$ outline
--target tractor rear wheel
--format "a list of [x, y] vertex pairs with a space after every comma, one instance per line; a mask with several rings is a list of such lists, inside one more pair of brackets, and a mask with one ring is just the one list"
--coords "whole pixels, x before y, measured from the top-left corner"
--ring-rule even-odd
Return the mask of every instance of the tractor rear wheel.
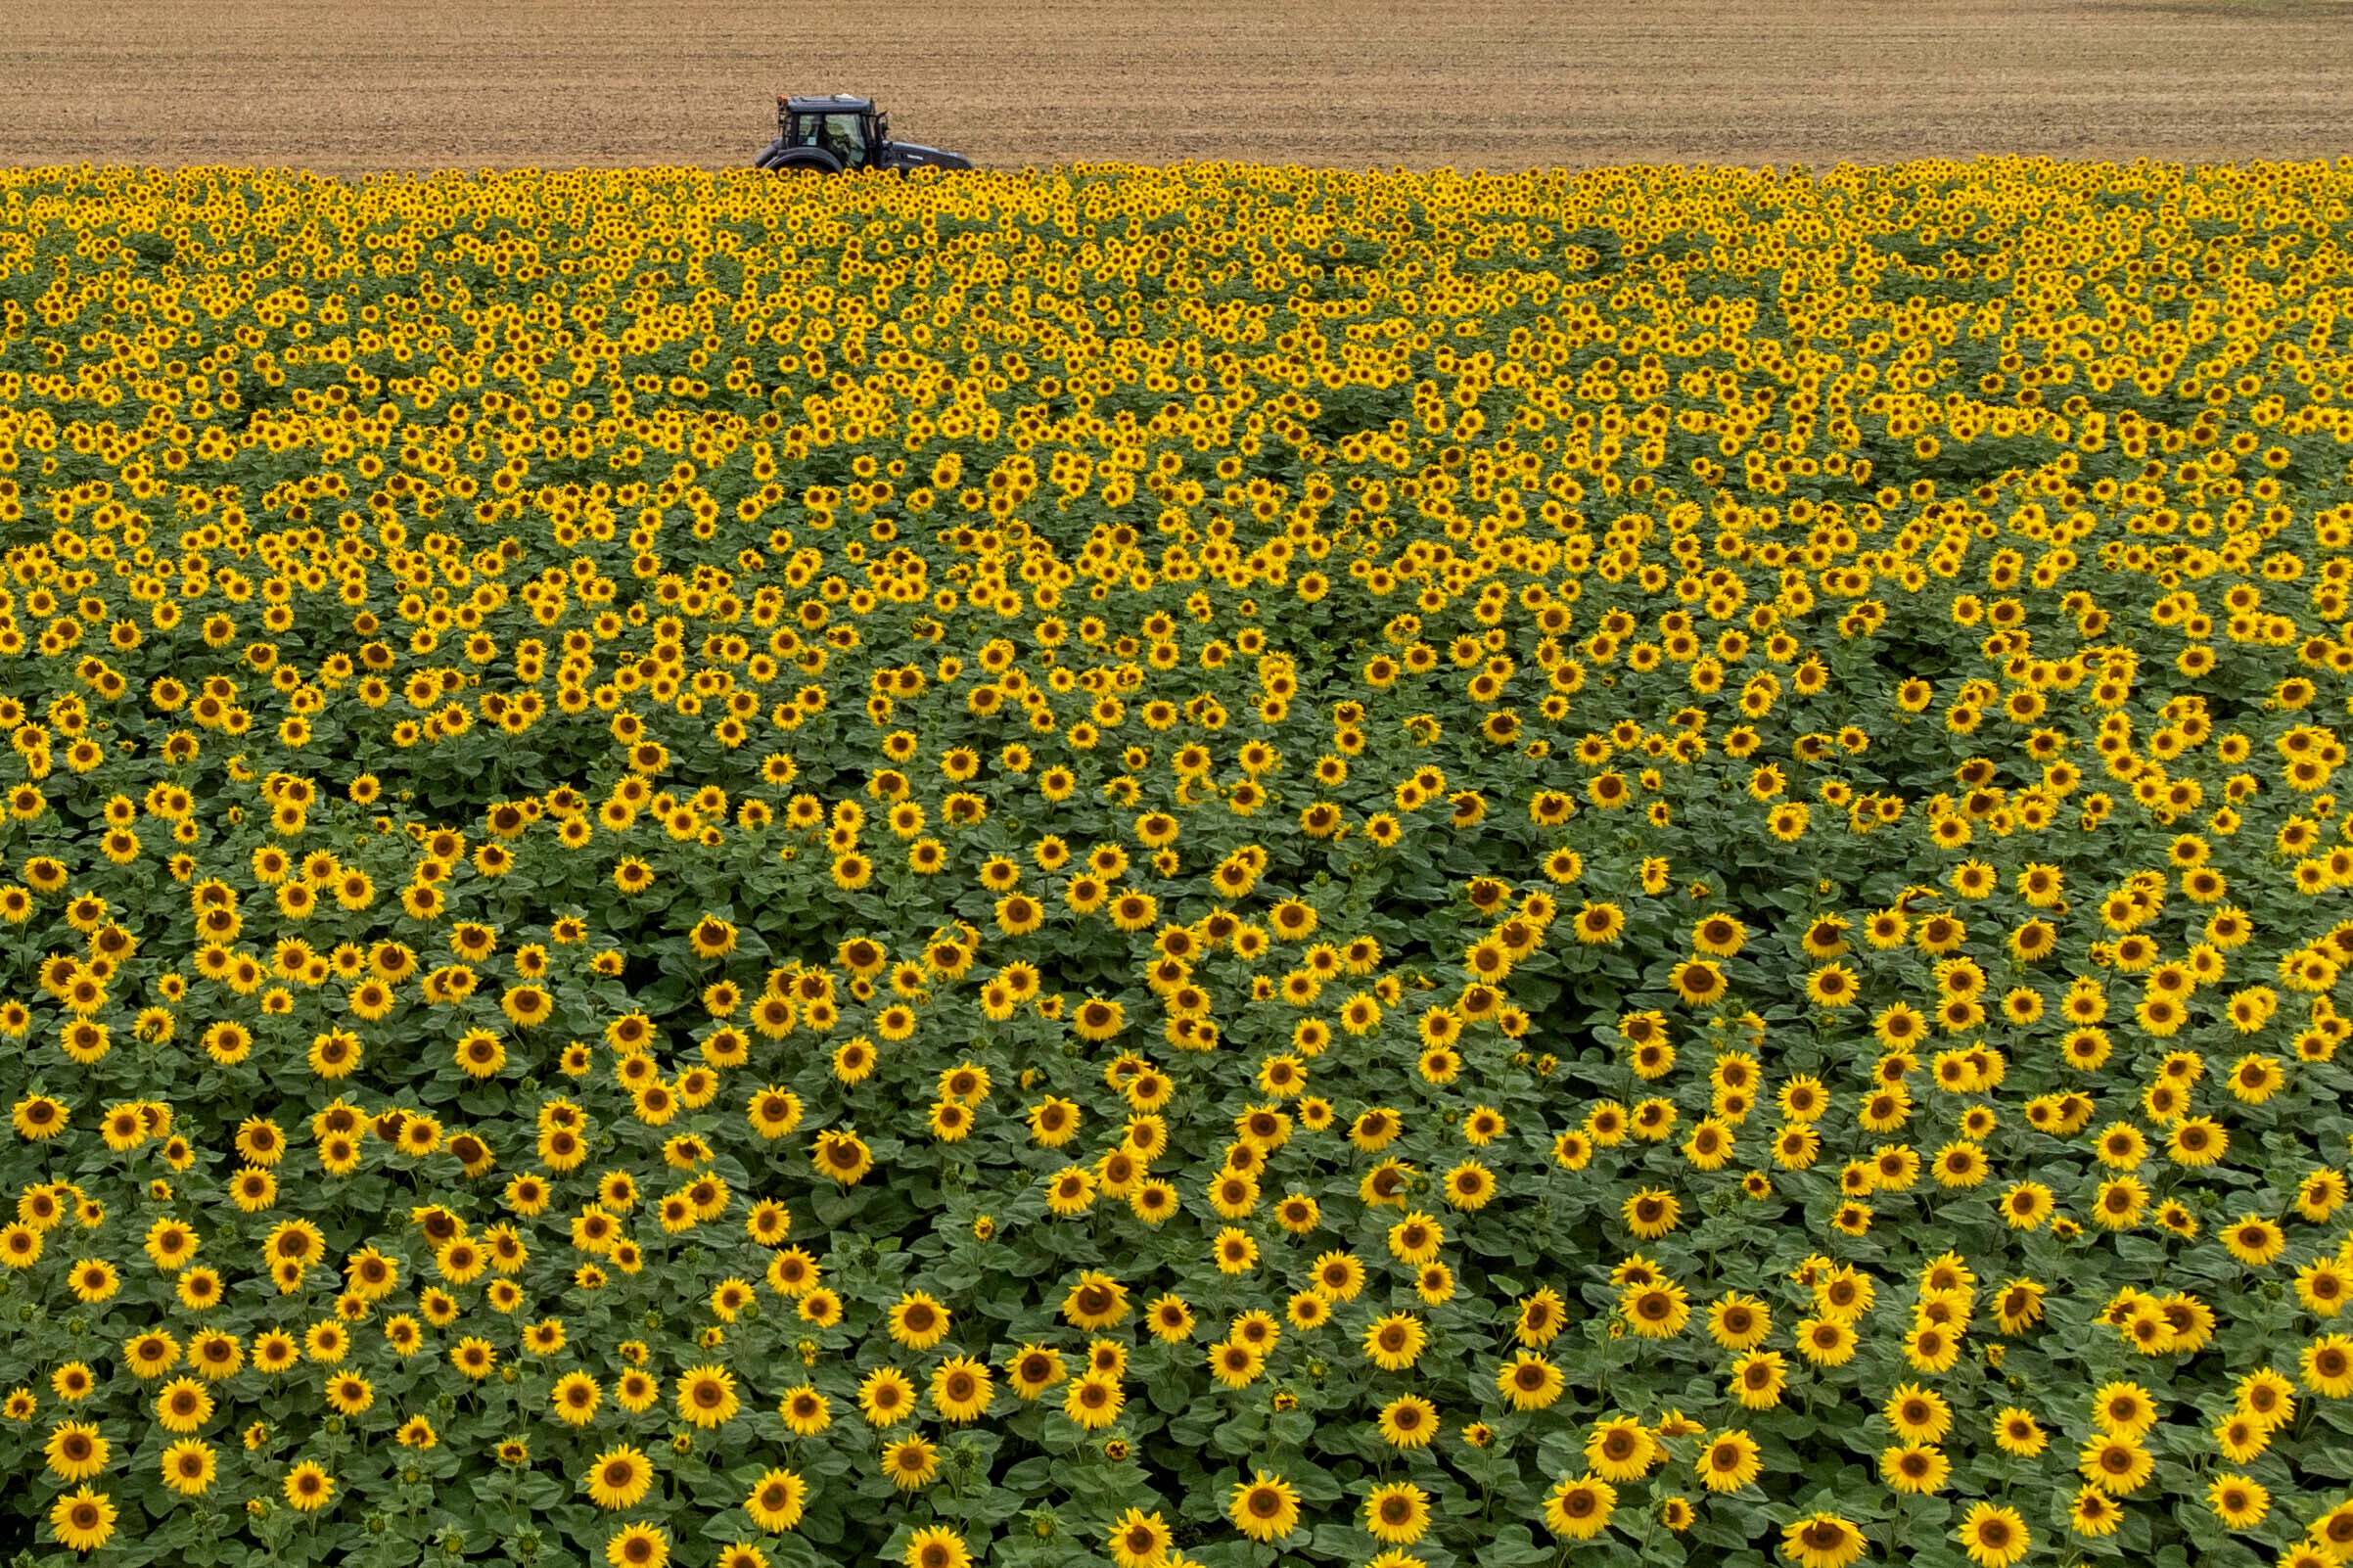
[[780, 137], [770, 143], [756, 159], [753, 167], [765, 170], [771, 167], [775, 160], [786, 151], [787, 143]]
[[813, 147], [796, 147], [782, 150], [771, 149], [759, 166], [777, 172], [841, 173], [844, 166], [837, 158], [825, 149]]

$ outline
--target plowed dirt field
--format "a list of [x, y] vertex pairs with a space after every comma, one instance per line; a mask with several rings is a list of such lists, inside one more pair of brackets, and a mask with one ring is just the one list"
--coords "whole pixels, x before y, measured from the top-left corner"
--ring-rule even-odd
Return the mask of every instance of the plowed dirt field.
[[872, 92], [894, 111], [899, 135], [963, 151], [989, 164], [1230, 158], [1360, 167], [1515, 167], [1650, 161], [1814, 163], [1997, 152], [2198, 160], [2353, 152], [2353, 4], [2345, 0], [81, 0], [19, 8], [0, 35], [0, 160], [276, 164], [342, 173], [387, 167], [745, 162], [768, 138], [774, 92]]

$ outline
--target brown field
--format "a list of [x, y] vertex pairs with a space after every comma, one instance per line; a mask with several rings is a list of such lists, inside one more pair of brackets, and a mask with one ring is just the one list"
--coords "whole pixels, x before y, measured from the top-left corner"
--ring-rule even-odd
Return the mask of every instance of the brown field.
[[1814, 163], [2006, 152], [2183, 161], [2353, 153], [2353, 0], [66, 0], [20, 9], [0, 34], [0, 160], [279, 164], [338, 173], [417, 166], [741, 165], [768, 139], [774, 92], [868, 91], [894, 111], [897, 132], [1000, 165], [1100, 160], [1246, 159], [1332, 165], [1513, 168], [1649, 161]]

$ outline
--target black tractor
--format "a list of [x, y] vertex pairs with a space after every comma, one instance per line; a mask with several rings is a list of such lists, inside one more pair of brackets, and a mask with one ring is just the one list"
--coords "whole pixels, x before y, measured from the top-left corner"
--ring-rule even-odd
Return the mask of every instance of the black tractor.
[[887, 115], [877, 111], [871, 99], [840, 95], [825, 97], [778, 97], [778, 137], [756, 161], [754, 167], [782, 172], [835, 173], [864, 169], [906, 171], [921, 168], [962, 170], [974, 167], [968, 159], [939, 149], [891, 140]]

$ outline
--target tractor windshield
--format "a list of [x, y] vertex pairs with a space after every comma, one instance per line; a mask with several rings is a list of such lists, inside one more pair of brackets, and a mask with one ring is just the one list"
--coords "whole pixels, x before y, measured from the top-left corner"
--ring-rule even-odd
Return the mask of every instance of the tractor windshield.
[[819, 147], [833, 154], [845, 167], [859, 167], [865, 162], [865, 137], [861, 116], [852, 114], [803, 115], [794, 116], [793, 146]]

